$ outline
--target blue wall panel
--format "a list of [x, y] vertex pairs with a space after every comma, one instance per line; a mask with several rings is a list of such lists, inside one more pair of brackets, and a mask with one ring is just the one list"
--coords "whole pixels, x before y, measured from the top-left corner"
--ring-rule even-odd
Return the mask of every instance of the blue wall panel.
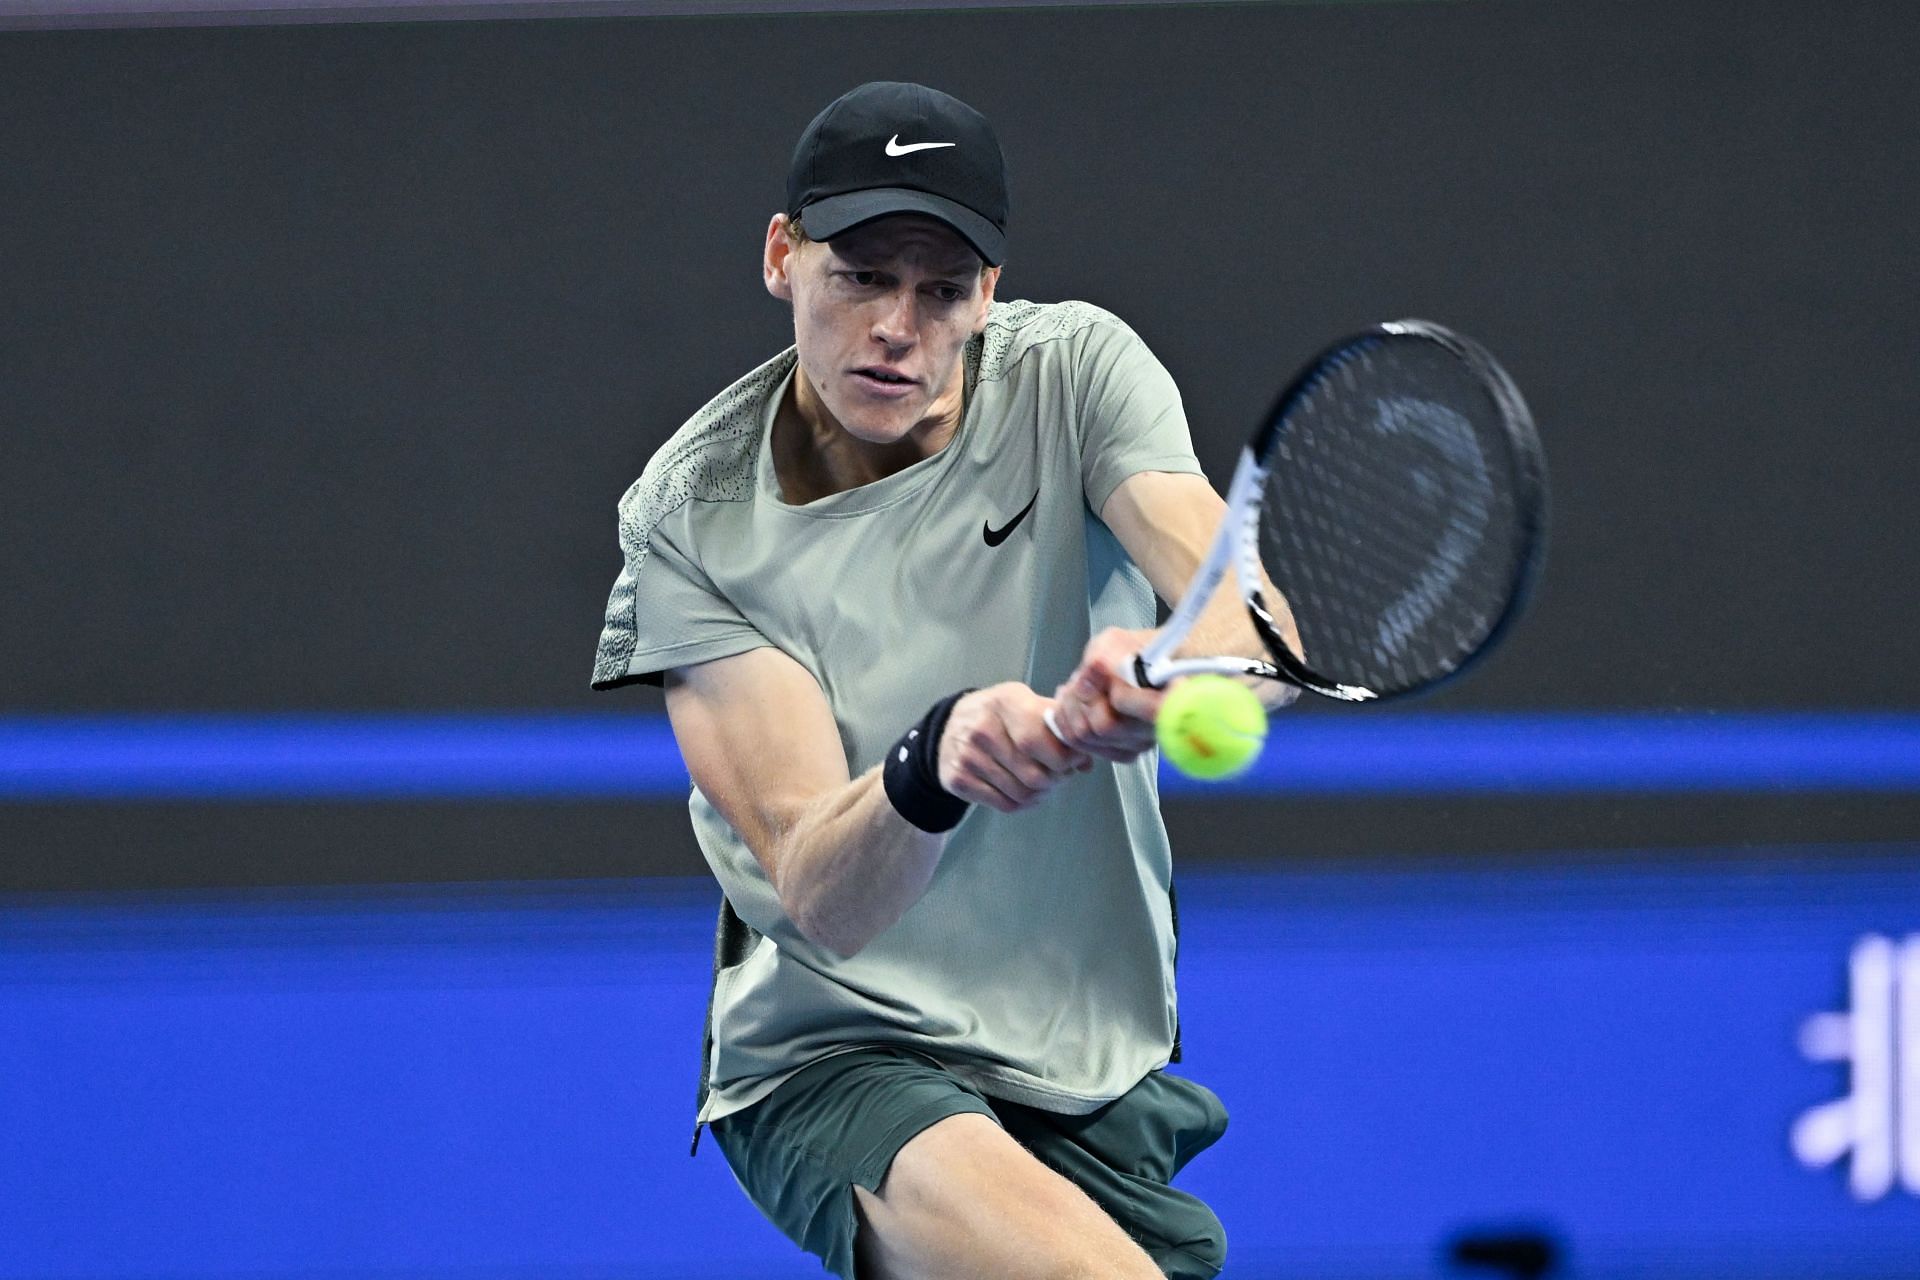
[[[686, 1157], [714, 891], [708, 885], [627, 883], [12, 901], [0, 925], [0, 1276], [799, 1276], [819, 1273], [756, 1217], [710, 1143]], [[1562, 1241], [1572, 1276], [1909, 1275], [1920, 1252], [1920, 1200], [1898, 1186], [1869, 1204], [1850, 1195], [1843, 1168], [1802, 1168], [1786, 1138], [1799, 1112], [1847, 1091], [1845, 1065], [1806, 1061], [1796, 1039], [1809, 1014], [1847, 1008], [1847, 952], [1859, 935], [1920, 932], [1919, 850], [1659, 865], [1472, 867], [1402, 872], [1191, 874], [1182, 882], [1184, 1067], [1229, 1103], [1232, 1128], [1182, 1179], [1227, 1221], [1237, 1277], [1441, 1275], [1441, 1241], [1464, 1228], [1526, 1226]]]
[[[667, 720], [661, 715], [447, 714], [0, 716], [0, 802], [166, 800], [196, 801], [583, 798], [682, 800], [691, 784]], [[1266, 750], [1246, 774], [1226, 783], [1202, 784], [1163, 768], [1163, 786], [1174, 795], [1358, 795], [1811, 792], [1920, 794], [1920, 714], [1890, 711], [1803, 713], [1320, 713], [1318, 707], [1274, 717]]]

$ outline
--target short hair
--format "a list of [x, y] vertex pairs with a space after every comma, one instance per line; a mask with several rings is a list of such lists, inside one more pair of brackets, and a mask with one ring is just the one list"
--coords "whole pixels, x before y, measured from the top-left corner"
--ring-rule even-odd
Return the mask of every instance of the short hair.
[[[784, 230], [789, 241], [796, 247], [809, 243], [815, 243], [806, 232], [800, 215], [789, 215]], [[993, 267], [981, 257], [980, 278], [984, 278]]]

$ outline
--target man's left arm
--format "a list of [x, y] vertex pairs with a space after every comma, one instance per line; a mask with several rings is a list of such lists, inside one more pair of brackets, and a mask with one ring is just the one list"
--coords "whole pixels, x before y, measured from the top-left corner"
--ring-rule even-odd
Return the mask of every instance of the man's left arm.
[[[1207, 552], [1226, 512], [1226, 504], [1204, 476], [1144, 470], [1128, 477], [1116, 487], [1098, 513], [1160, 597], [1171, 606], [1177, 604]], [[1153, 721], [1165, 692], [1135, 687], [1121, 674], [1156, 631], [1109, 628], [1091, 639], [1076, 670], [1057, 691], [1056, 720], [1068, 745], [1108, 760], [1131, 760], [1154, 743]], [[1266, 657], [1236, 586], [1229, 577], [1208, 603], [1178, 654], [1199, 656], [1234, 655]], [[1284, 599], [1269, 580], [1264, 595], [1284, 638], [1298, 651], [1299, 639]], [[1250, 681], [1269, 709], [1290, 705], [1299, 691], [1274, 680]]]

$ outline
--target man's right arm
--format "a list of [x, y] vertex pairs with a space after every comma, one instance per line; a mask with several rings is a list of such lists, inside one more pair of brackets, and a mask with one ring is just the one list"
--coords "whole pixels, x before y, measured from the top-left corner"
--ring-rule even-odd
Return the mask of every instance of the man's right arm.
[[[695, 785], [746, 843], [768, 877], [786, 914], [802, 935], [844, 957], [853, 955], [901, 917], [924, 892], [946, 846], [946, 834], [924, 832], [901, 817], [887, 797], [879, 766], [852, 778], [827, 699], [810, 673], [778, 649], [765, 647], [666, 673], [666, 704], [677, 741]], [[1064, 775], [1089, 767], [1088, 758], [1061, 746], [1044, 724], [1043, 713], [1053, 703], [1019, 683], [1009, 683], [971, 692], [954, 705], [938, 750], [940, 783], [955, 796], [1012, 813], [1032, 806]]]

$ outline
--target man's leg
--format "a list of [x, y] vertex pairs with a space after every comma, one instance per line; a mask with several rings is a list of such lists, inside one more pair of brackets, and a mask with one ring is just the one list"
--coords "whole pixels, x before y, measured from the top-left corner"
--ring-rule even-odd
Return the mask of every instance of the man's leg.
[[856, 1243], [860, 1280], [1095, 1280], [1162, 1280], [1162, 1272], [1152, 1259], [1075, 1184], [1049, 1169], [985, 1115], [968, 1113], [949, 1116], [925, 1129], [900, 1148], [877, 1191], [854, 1187], [860, 1222]]
[[1220, 1274], [1228, 1253], [1224, 1224], [1203, 1200], [1170, 1184], [1184, 1166], [1223, 1137], [1229, 1121], [1224, 1105], [1212, 1091], [1192, 1080], [1154, 1070], [1118, 1101], [1085, 1115], [1058, 1114], [999, 1100], [992, 1107], [1009, 1136], [1043, 1163], [1075, 1183], [1144, 1248], [1170, 1280], [1212, 1280]]

